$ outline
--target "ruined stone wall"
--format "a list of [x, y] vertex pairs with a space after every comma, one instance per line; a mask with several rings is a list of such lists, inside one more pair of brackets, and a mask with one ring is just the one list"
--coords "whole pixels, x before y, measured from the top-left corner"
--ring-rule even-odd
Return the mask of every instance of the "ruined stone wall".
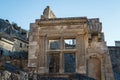
[[108, 49], [105, 42], [103, 38], [103, 33], [101, 32], [102, 26], [98, 19], [89, 19], [88, 22], [89, 20], [88, 25], [88, 30], [89, 36], [88, 34], [89, 38], [88, 36], [89, 46], [87, 52], [88, 50], [88, 52], [86, 56], [87, 56], [87, 60], [88, 66], [87, 64], [88, 70], [87, 70], [88, 72], [88, 76], [90, 76], [98, 80], [114, 80], [113, 72], [112, 68], [111, 61]]
[[[45, 10], [43, 16], [45, 17], [41, 19], [37, 19], [34, 24], [33, 22], [30, 26], [30, 30], [29, 47], [29, 53], [28, 66], [30, 67], [34, 67], [37, 72], [37, 73], [42, 74], [46, 74], [46, 75], [50, 73], [58, 74], [60, 76], [59, 74], [62, 74], [66, 75], [66, 72], [73, 74], [74, 71], [79, 74], [82, 74], [95, 79], [98, 80], [114, 80], [114, 78], [111, 64], [110, 57], [108, 49], [104, 40], [104, 35], [102, 31], [102, 25], [98, 18], [90, 19], [85, 18], [87, 17], [83, 17], [63, 18], [49, 18], [48, 15], [44, 15], [47, 14], [51, 14], [48, 12], [49, 8], [48, 8], [46, 9]], [[71, 73], [68, 68], [66, 71], [64, 67], [65, 67], [71, 64], [68, 65], [65, 61], [67, 61], [65, 54], [75, 54], [75, 62], [73, 59], [73, 64], [75, 63], [75, 65], [72, 69], [75, 67], [75, 69]], [[65, 48], [65, 43], [64, 43], [66, 39], [75, 39], [76, 41], [76, 47], [74, 48]], [[59, 43], [56, 48], [52, 49], [48, 47], [50, 47], [50, 40], [53, 41], [58, 41]]]
[[38, 39], [39, 41], [38, 29], [37, 25], [35, 23], [31, 23], [30, 26], [30, 31], [29, 44], [29, 50], [28, 61], [29, 59], [28, 63], [28, 67], [37, 67], [38, 62], [37, 57], [38, 53], [36, 52], [39, 51], [39, 46]]

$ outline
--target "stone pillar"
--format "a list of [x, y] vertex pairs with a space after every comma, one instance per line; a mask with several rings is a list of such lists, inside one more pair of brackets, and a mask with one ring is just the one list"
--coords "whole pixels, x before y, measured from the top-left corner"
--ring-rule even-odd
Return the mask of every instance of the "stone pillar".
[[44, 50], [45, 62], [45, 73], [48, 73], [49, 72], [48, 65], [48, 60], [47, 62], [48, 55], [46, 50], [48, 49], [48, 41], [46, 36], [45, 34], [44, 41], [45, 42], [44, 45], [45, 43]]
[[39, 59], [38, 58], [37, 56], [39, 51], [38, 52], [39, 48], [39, 47], [38, 43], [39, 45], [38, 41], [39, 37], [38, 39], [38, 34], [39, 30], [38, 29], [38, 25], [34, 24], [36, 23], [31, 23], [30, 26], [30, 30], [29, 43], [29, 48], [28, 61], [28, 67], [32, 68], [36, 68], [37, 67], [37, 63], [35, 62]]
[[64, 73], [64, 65], [63, 60], [64, 62], [63, 57], [63, 53], [61, 51], [60, 56], [60, 66], [59, 71], [60, 73]]
[[76, 46], [76, 50], [77, 48], [76, 53], [76, 72], [81, 74], [85, 74], [86, 72], [85, 58], [85, 48], [84, 39], [84, 35], [82, 35], [78, 34], [76, 38], [76, 44], [77, 42]]
[[40, 34], [39, 39], [39, 52], [37, 58], [38, 56], [38, 66], [37, 67], [38, 71], [37, 69], [38, 73], [46, 73], [47, 69], [46, 64], [46, 59], [45, 61], [46, 57], [46, 47], [44, 46], [46, 46], [45, 42], [46, 44], [45, 38], [46, 40], [45, 35], [46, 34]]
[[64, 73], [64, 60], [63, 56], [64, 58], [64, 53], [62, 51], [64, 47], [63, 43], [64, 44], [63, 36], [62, 38], [61, 36], [60, 41], [60, 50], [61, 48], [60, 57], [60, 63], [59, 67], [60, 65], [59, 71], [60, 73]]

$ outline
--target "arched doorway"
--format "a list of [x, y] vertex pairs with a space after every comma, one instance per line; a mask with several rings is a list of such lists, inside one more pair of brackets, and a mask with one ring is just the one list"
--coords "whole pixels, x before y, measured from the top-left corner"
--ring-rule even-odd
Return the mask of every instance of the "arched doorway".
[[88, 76], [93, 78], [97, 80], [101, 80], [101, 61], [98, 57], [94, 56], [90, 56], [90, 58], [88, 60]]

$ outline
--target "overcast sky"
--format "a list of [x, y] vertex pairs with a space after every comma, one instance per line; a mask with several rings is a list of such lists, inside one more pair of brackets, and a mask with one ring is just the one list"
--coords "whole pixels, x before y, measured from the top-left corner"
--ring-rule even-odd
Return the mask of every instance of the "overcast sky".
[[105, 35], [105, 39], [107, 43], [107, 45], [111, 45], [114, 46], [114, 41], [116, 40], [120, 40], [120, 0], [0, 0], [0, 18], [4, 19], [8, 19], [11, 22], [15, 22], [20, 26], [25, 29], [29, 30], [29, 24], [35, 22], [35, 19], [39, 19], [45, 7], [49, 5], [52, 10], [57, 17], [79, 17], [86, 16], [88, 18], [99, 18], [102, 23], [103, 31]]

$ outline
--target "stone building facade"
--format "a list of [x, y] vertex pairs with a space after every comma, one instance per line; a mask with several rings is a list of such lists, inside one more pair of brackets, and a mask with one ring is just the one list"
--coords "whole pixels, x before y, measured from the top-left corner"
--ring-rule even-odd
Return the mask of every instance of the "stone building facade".
[[0, 71], [6, 70], [14, 72], [14, 71], [18, 70], [22, 70], [26, 71], [27, 70], [28, 58], [28, 33], [30, 33], [26, 30], [25, 30], [18, 26], [17, 25], [16, 23], [10, 23], [9, 20], [0, 19]]
[[0, 48], [2, 48], [8, 51], [13, 52], [18, 52], [23, 51], [27, 52], [28, 50], [28, 36], [29, 32], [27, 30], [23, 29], [17, 25], [17, 24], [13, 22], [14, 23], [10, 23], [9, 20], [0, 19]]
[[[35, 72], [36, 72], [42, 75], [43, 74], [48, 76], [49, 75], [52, 73], [55, 74], [50, 76], [59, 77], [65, 77], [76, 73], [85, 75], [89, 77], [93, 78], [97, 80], [114, 80], [113, 71], [112, 69], [110, 57], [108, 49], [104, 40], [104, 35], [102, 31], [102, 24], [99, 20], [98, 18], [89, 19], [86, 17], [80, 17], [60, 18], [56, 18], [54, 14], [50, 9], [50, 7], [46, 7], [44, 11], [42, 17], [41, 15], [41, 19], [36, 19], [35, 23], [31, 23], [30, 26], [29, 48], [28, 65], [28, 67], [30, 67], [34, 68]], [[74, 77], [73, 80], [76, 80]]]
[[115, 41], [115, 46], [116, 46], [120, 47], [120, 41]]
[[8, 51], [12, 51], [13, 45], [14, 45], [14, 41], [13, 38], [12, 38], [8, 35], [4, 33], [0, 33], [0, 48], [2, 48]]
[[120, 41], [115, 41], [115, 46], [108, 46], [109, 51], [111, 59], [113, 69], [115, 80], [119, 80], [120, 78]]
[[28, 41], [15, 36], [12, 36], [5, 33], [0, 33], [1, 37], [0, 35], [0, 48], [4, 49], [11, 52], [22, 52], [20, 51], [28, 52]]
[[14, 39], [14, 45], [12, 49], [13, 52], [16, 52], [14, 51], [19, 52], [21, 51], [28, 52], [28, 41], [20, 38], [18, 37], [13, 37]]

